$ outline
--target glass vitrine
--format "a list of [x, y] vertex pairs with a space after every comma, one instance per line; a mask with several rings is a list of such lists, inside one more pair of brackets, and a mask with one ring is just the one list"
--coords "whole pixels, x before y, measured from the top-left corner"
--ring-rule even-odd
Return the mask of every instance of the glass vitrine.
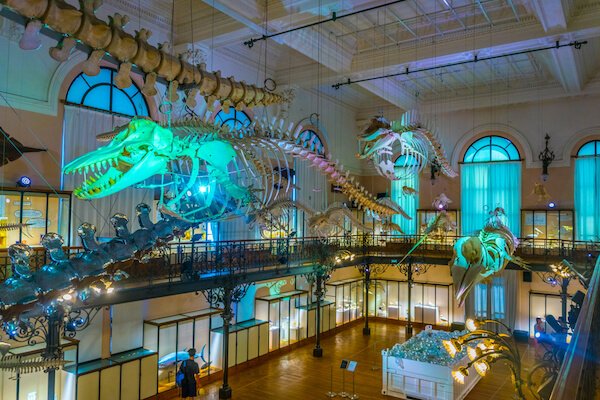
[[273, 295], [265, 296], [256, 298], [256, 305], [255, 314], [256, 318], [269, 321], [269, 352], [287, 346], [305, 338], [303, 332], [306, 325], [301, 318], [301, 314], [298, 309], [298, 306], [306, 303], [308, 292], [304, 290], [294, 290]]
[[[307, 335], [304, 337], [311, 337], [316, 335], [316, 315], [317, 303], [316, 301], [309, 304], [304, 304], [297, 307], [301, 312], [301, 317], [306, 323], [303, 335]], [[321, 312], [321, 332], [326, 332], [336, 327], [336, 303], [328, 300], [324, 300], [320, 302]]]
[[267, 320], [253, 319], [241, 322], [230, 325], [228, 339], [224, 337], [223, 327], [215, 328], [211, 330], [211, 339], [214, 349], [219, 349], [218, 353], [215, 353], [215, 362], [222, 366], [222, 347], [224, 340], [228, 340], [229, 351], [228, 356], [229, 367], [240, 364], [258, 357], [267, 354], [269, 350], [269, 324]]
[[522, 210], [521, 214], [522, 216], [521, 233], [522, 239], [521, 246], [525, 247], [549, 249], [555, 249], [561, 246], [561, 241], [570, 241], [574, 240], [574, 225], [573, 210]]
[[363, 313], [363, 282], [362, 278], [352, 278], [348, 279], [328, 282], [326, 285], [326, 299], [336, 303], [336, 326], [348, 323], [362, 317]]
[[40, 246], [42, 236], [49, 232], [56, 232], [63, 236], [66, 246], [70, 246], [70, 218], [71, 192], [54, 192], [24, 188], [5, 189], [0, 189], [0, 224], [27, 224], [20, 228], [12, 230], [0, 230], [0, 248], [5, 248], [15, 243], [20, 242], [33, 246]]
[[[448, 326], [453, 320], [453, 305], [451, 297], [451, 284], [439, 283], [424, 283], [414, 282], [411, 291], [411, 318], [412, 322], [442, 326]], [[374, 279], [369, 290], [369, 315], [380, 317], [406, 321], [408, 317], [408, 281]]]
[[196, 358], [200, 368], [200, 376], [206, 376], [219, 370], [221, 365], [215, 361], [216, 356], [210, 333], [216, 324], [214, 320], [220, 320], [220, 309], [208, 308], [197, 311], [144, 321], [144, 348], [154, 351], [158, 354], [158, 393], [175, 388], [175, 376], [180, 363], [188, 357], [187, 350], [194, 347], [197, 352]]
[[[537, 317], [541, 317], [545, 324], [546, 332], [553, 332], [553, 330], [545, 321], [547, 315], [552, 314], [557, 319], [562, 316], [562, 304], [560, 295], [556, 293], [548, 293], [531, 291], [529, 294], [529, 334], [532, 338], [534, 334], [534, 327]], [[571, 301], [567, 299], [567, 311], [570, 310]]]
[[[449, 229], [431, 232], [427, 240], [430, 242], [443, 242], [450, 238], [460, 236], [460, 228], [459, 223], [460, 219], [459, 210], [445, 210], [449, 224]], [[434, 220], [442, 211], [431, 209], [419, 209], [417, 212], [417, 217], [419, 229], [417, 230], [421, 236], [425, 231], [430, 222]]]

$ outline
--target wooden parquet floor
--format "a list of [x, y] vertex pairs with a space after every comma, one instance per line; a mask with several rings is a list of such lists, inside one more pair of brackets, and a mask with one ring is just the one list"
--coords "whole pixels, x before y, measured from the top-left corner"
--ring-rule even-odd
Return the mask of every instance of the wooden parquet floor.
[[[359, 364], [355, 374], [355, 390], [362, 400], [390, 400], [394, 398], [381, 395], [382, 380], [381, 361], [381, 350], [404, 340], [404, 326], [381, 323], [371, 323], [371, 336], [362, 336], [362, 325], [356, 325], [322, 341], [324, 355], [322, 359], [312, 357], [313, 344], [300, 347], [280, 356], [271, 358], [255, 366], [230, 375], [230, 384], [233, 390], [233, 399], [246, 400], [301, 400], [326, 399], [325, 393], [330, 390], [330, 379], [332, 369], [334, 381], [333, 392], [340, 392], [342, 385], [342, 378], [339, 366], [342, 359], [356, 360]], [[498, 364], [493, 366], [493, 373], [481, 380], [467, 398], [467, 400], [511, 400], [515, 397], [508, 370], [504, 365]], [[204, 386], [206, 394], [196, 398], [203, 400], [216, 400], [221, 382], [215, 382]], [[352, 378], [350, 373], [346, 373], [345, 389], [352, 394]], [[524, 358], [533, 357], [532, 349], [524, 345], [523, 350]]]

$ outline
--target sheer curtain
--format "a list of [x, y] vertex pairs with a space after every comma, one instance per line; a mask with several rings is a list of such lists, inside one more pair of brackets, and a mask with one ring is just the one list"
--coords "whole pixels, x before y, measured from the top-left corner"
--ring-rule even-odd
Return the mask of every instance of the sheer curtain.
[[513, 233], [518, 236], [520, 232], [521, 179], [521, 162], [498, 162], [496, 163], [470, 163], [461, 165], [461, 177], [462, 231], [465, 235], [469, 235], [481, 229], [490, 211], [497, 207], [502, 207], [506, 211], [508, 224]]
[[[418, 189], [419, 191], [419, 176], [416, 174], [411, 174], [408, 177], [392, 181], [391, 185], [391, 194], [392, 200], [396, 202], [412, 219], [409, 220], [401, 215], [395, 215], [392, 217], [392, 221], [400, 226], [405, 235], [413, 235], [417, 234], [417, 210], [419, 202]], [[411, 196], [404, 194], [402, 188], [405, 186], [415, 189], [418, 192]], [[401, 167], [395, 167], [395, 172], [397, 176], [404, 176], [404, 172], [405, 168]]]
[[[295, 199], [300, 203], [308, 206], [317, 211], [324, 211], [328, 205], [328, 193], [330, 189], [330, 185], [326, 177], [315, 169], [317, 168], [312, 167], [310, 162], [298, 159], [294, 159], [294, 164], [296, 185], [299, 189], [295, 191]], [[303, 231], [306, 227], [308, 217], [302, 215], [302, 212], [297, 212], [296, 218], [297, 220], [296, 224], [299, 229], [298, 236], [307, 236], [312, 233]]]
[[575, 207], [576, 229], [577, 240], [590, 241], [597, 241], [600, 237], [600, 198], [599, 194], [600, 184], [600, 157], [582, 157], [575, 160]]
[[[123, 213], [129, 217], [129, 228], [134, 231], [138, 226], [135, 209], [136, 205], [143, 202], [154, 206], [154, 196], [152, 190], [144, 189], [129, 188], [114, 195], [94, 200], [81, 200], [74, 198], [72, 209], [72, 226], [76, 227], [85, 221], [94, 224], [97, 229], [96, 237], [105, 237], [114, 236], [114, 231], [109, 219], [117, 212]], [[62, 162], [63, 166], [83, 154], [96, 149], [102, 145], [96, 139], [97, 134], [110, 131], [116, 126], [126, 124], [130, 119], [76, 107], [65, 106], [65, 110], [63, 130], [63, 157]], [[72, 190], [83, 181], [82, 175], [71, 175], [63, 175], [62, 190]], [[76, 229], [74, 229], [72, 243], [78, 243]]]

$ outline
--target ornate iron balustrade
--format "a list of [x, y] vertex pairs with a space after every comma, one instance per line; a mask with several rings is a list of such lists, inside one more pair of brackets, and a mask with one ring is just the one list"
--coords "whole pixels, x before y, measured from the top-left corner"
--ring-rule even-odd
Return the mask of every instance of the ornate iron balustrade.
[[[333, 250], [346, 249], [358, 255], [383, 256], [395, 257], [405, 254], [421, 237], [417, 235], [376, 235], [368, 234], [329, 237], [324, 239], [306, 237], [283, 239], [238, 240], [214, 242], [171, 242], [146, 264], [134, 263], [122, 266], [131, 274], [132, 279], [153, 281], [160, 280], [174, 281], [195, 279], [207, 274], [227, 274], [270, 269], [288, 268], [292, 265], [314, 262], [317, 257], [315, 250], [322, 242]], [[523, 239], [517, 250], [516, 254], [532, 264], [546, 265], [565, 259], [577, 264], [592, 265], [600, 252], [600, 243], [551, 239]], [[426, 239], [414, 253], [415, 257], [440, 259], [440, 264], [446, 264], [453, 254], [453, 244], [458, 237], [447, 237]], [[12, 276], [11, 265], [6, 249], [0, 249], [0, 281]], [[48, 262], [43, 248], [35, 248], [31, 264], [32, 268], [36, 270]], [[69, 255], [83, 251], [81, 247], [64, 248]]]

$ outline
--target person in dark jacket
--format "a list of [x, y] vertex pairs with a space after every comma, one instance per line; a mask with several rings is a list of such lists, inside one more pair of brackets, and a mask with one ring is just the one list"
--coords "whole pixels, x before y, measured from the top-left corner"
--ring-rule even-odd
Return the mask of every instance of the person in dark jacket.
[[183, 373], [183, 378], [181, 386], [181, 398], [190, 398], [195, 399], [197, 394], [197, 384], [196, 379], [199, 372], [199, 368], [198, 364], [194, 361], [194, 357], [197, 351], [193, 348], [188, 350], [189, 359], [185, 360], [181, 363], [179, 371]]

